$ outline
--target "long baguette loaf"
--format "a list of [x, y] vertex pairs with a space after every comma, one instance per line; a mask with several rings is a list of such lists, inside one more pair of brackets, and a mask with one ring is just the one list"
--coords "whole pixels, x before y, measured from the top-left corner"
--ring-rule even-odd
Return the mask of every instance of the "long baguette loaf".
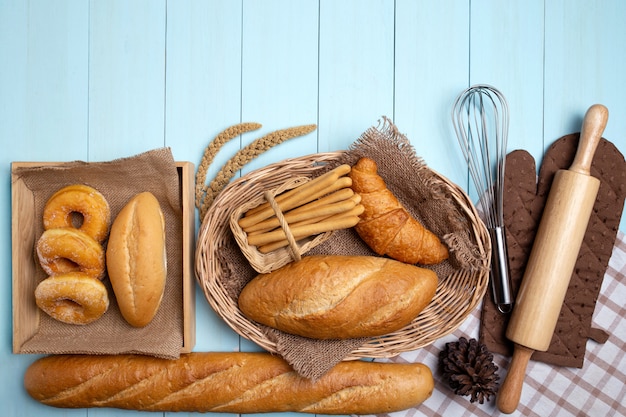
[[147, 411], [248, 413], [281, 412], [287, 411], [324, 414], [377, 414], [403, 410], [419, 405], [431, 395], [434, 385], [432, 374], [429, 368], [422, 364], [400, 364], [357, 361], [340, 363], [316, 382], [299, 377], [283, 359], [266, 353], [207, 353], [188, 353], [175, 360], [136, 355], [55, 355], [39, 359], [27, 369], [24, 379], [25, 389], [35, 400], [50, 406], [68, 408], [107, 407]]
[[239, 295], [239, 306], [243, 314], [252, 320], [285, 332], [315, 339], [340, 339], [379, 336], [398, 330], [412, 322], [434, 297], [438, 281], [436, 272], [383, 257], [369, 256], [311, 255], [269, 273], [258, 275], [247, 284]]

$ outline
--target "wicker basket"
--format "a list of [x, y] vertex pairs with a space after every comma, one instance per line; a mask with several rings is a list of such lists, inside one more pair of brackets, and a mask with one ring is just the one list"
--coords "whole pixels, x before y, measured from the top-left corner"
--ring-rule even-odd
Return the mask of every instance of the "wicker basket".
[[[221, 279], [223, 269], [220, 263], [219, 249], [228, 241], [232, 240], [230, 221], [233, 211], [253, 200], [268, 190], [275, 190], [297, 177], [313, 177], [327, 164], [338, 160], [344, 152], [329, 152], [289, 159], [258, 169], [232, 182], [217, 197], [203, 220], [199, 231], [196, 252], [196, 276], [209, 303], [218, 315], [239, 335], [254, 342], [271, 353], [277, 353], [276, 344], [267, 338], [258, 324], [247, 319], [239, 310], [236, 299], [229, 295], [227, 289]], [[364, 358], [386, 358], [426, 346], [457, 329], [482, 300], [488, 286], [491, 246], [489, 235], [475, 208], [464, 191], [444, 177], [434, 172], [435, 176], [449, 188], [449, 193], [460, 210], [466, 217], [471, 229], [469, 233], [477, 248], [481, 265], [474, 271], [461, 270], [449, 276], [440, 278], [436, 294], [432, 301], [412, 323], [400, 330], [381, 337], [373, 338], [347, 356], [345, 360]], [[287, 255], [283, 254], [277, 262], [283, 262]]]
[[[248, 244], [247, 239], [247, 235], [238, 223], [239, 219], [249, 210], [258, 206], [266, 202], [271, 198], [291, 189], [295, 188], [309, 181], [309, 177], [294, 177], [296, 178], [286, 179], [286, 183], [275, 189], [269, 190], [236, 207], [232, 211], [230, 218], [230, 228], [242, 252], [253, 268], [260, 273], [268, 273], [285, 265], [295, 260], [299, 260], [301, 256], [314, 247], [328, 239], [332, 235], [332, 231], [323, 233], [303, 239], [298, 242], [289, 242], [288, 246], [265, 253], [260, 252], [256, 246]], [[263, 178], [249, 178], [249, 180], [258, 181], [263, 184]], [[256, 176], [257, 171], [250, 176]], [[266, 192], [270, 196], [265, 196]]]

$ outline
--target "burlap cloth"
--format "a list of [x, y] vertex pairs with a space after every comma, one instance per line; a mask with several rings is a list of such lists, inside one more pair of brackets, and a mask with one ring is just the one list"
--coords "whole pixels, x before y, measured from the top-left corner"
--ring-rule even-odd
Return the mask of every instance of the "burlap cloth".
[[[592, 328], [592, 317], [617, 234], [626, 196], [626, 163], [623, 156], [612, 142], [602, 139], [595, 152], [591, 168], [591, 175], [600, 179], [600, 187], [560, 314], [549, 348], [546, 352], [535, 351], [532, 356], [533, 360], [559, 366], [583, 367], [588, 338], [600, 343], [605, 342], [608, 336], [602, 329]], [[580, 134], [576, 133], [559, 138], [546, 150], [537, 179], [535, 161], [528, 152], [521, 150], [513, 151], [507, 155], [506, 163], [504, 203], [504, 221], [506, 229], [508, 255], [513, 296], [517, 294], [547, 197], [556, 171], [569, 168], [575, 156]], [[480, 338], [491, 351], [510, 356], [514, 346], [505, 336], [509, 315], [500, 314], [490, 296], [485, 296], [481, 319]]]
[[[449, 197], [447, 186], [428, 168], [422, 159], [416, 156], [415, 150], [408, 140], [387, 118], [383, 123], [364, 132], [334, 164], [329, 164], [327, 171], [343, 163], [354, 165], [360, 157], [367, 156], [377, 161], [380, 174], [385, 180], [389, 189], [395, 194], [411, 214], [442, 239], [450, 247], [450, 259], [431, 267], [441, 279], [460, 269], [474, 269], [479, 263], [479, 254], [469, 235], [467, 219]], [[276, 344], [278, 353], [301, 375], [314, 381], [368, 340], [364, 338], [340, 340], [315, 340], [289, 334], [267, 327], [261, 326], [267, 338]], [[257, 275], [241, 252], [234, 239], [218, 253], [223, 272], [220, 279], [230, 297], [236, 300], [239, 293], [246, 283]], [[322, 254], [345, 255], [377, 255], [361, 240], [352, 228], [336, 232], [328, 239], [304, 255]]]
[[[71, 325], [56, 321], [42, 312], [38, 332], [22, 346], [23, 353], [46, 353], [51, 354], [72, 353], [107, 354], [136, 353], [168, 358], [178, 358], [183, 344], [182, 253], [182, 213], [178, 171], [169, 148], [161, 148], [131, 157], [106, 162], [90, 163], [78, 161], [58, 165], [16, 169], [15, 173], [35, 195], [35, 219], [42, 219], [44, 205], [52, 193], [64, 186], [78, 183], [92, 186], [102, 193], [110, 205], [112, 220], [133, 195], [148, 190], [158, 199], [166, 221], [167, 276], [164, 296], [160, 307], [152, 322], [143, 328], [135, 328], [127, 324], [121, 315], [107, 276], [103, 281], [108, 289], [110, 304], [108, 311], [98, 320], [86, 326]], [[38, 273], [33, 279], [39, 281], [48, 277], [39, 266]], [[35, 233], [40, 236], [43, 231], [42, 221], [38, 220]], [[33, 247], [33, 262], [39, 264]]]

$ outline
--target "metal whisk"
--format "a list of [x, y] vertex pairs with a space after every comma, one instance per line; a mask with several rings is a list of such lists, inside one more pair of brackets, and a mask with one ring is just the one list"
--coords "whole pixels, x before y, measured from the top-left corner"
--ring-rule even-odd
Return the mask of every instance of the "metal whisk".
[[508, 105], [504, 96], [494, 87], [482, 84], [473, 86], [463, 91], [456, 100], [453, 107], [452, 118], [458, 141], [468, 165], [469, 172], [479, 197], [478, 204], [491, 238], [492, 246], [491, 271], [491, 283], [493, 299], [499, 311], [507, 314], [512, 308], [512, 301], [503, 216], [503, 191], [509, 117], [508, 112]]

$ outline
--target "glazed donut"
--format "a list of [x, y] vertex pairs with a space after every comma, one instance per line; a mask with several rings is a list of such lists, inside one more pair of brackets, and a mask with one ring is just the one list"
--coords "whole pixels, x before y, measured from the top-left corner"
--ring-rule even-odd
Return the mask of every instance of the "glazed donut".
[[111, 212], [108, 202], [100, 192], [90, 186], [79, 184], [64, 187], [53, 194], [46, 203], [43, 214], [43, 222], [45, 230], [56, 228], [71, 227], [75, 227], [73, 220], [74, 214], [77, 213], [82, 216], [82, 222], [78, 228], [92, 237], [99, 242], [103, 242], [107, 236], [110, 223]]
[[35, 291], [35, 297], [37, 306], [51, 317], [59, 321], [70, 324], [83, 325], [90, 323], [98, 319], [107, 311], [109, 304], [108, 292], [104, 284], [100, 281], [80, 272], [72, 272], [49, 277], [40, 282]]
[[56, 228], [44, 231], [37, 243], [36, 251], [41, 266], [48, 275], [56, 275], [71, 272], [82, 272], [91, 277], [99, 279], [103, 278], [105, 271], [105, 252], [103, 246], [87, 234], [77, 229], [69, 228]]

